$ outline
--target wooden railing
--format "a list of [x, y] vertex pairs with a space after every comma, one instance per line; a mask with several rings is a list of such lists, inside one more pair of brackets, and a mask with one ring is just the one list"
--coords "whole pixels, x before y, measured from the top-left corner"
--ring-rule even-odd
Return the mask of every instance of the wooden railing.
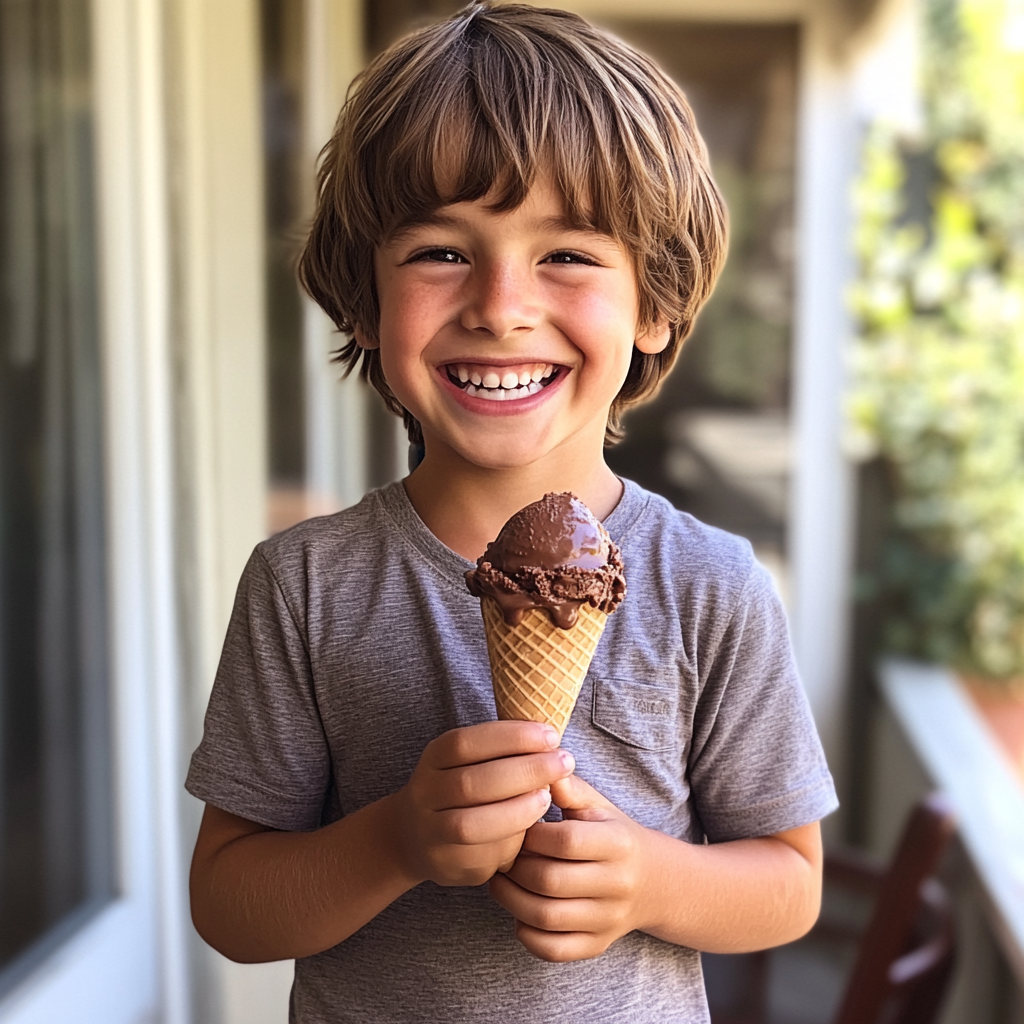
[[980, 883], [991, 928], [1020, 987], [1024, 990], [1024, 790], [973, 705], [950, 672], [935, 666], [894, 660], [883, 663], [880, 675], [881, 687], [887, 703], [932, 782], [946, 793], [958, 815], [960, 839]]

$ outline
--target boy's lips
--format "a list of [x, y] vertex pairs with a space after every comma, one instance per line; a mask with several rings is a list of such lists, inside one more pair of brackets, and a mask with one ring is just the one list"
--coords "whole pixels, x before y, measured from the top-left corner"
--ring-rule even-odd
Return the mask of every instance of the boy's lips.
[[480, 363], [457, 361], [438, 366], [438, 373], [444, 384], [454, 392], [459, 404], [475, 412], [487, 414], [497, 414], [526, 411], [545, 399], [550, 389], [555, 388], [566, 376], [568, 368], [557, 364], [529, 361], [510, 364]]
[[441, 368], [449, 383], [468, 396], [490, 402], [520, 402], [539, 393], [557, 380], [564, 368], [552, 363], [542, 362], [522, 362], [508, 365], [465, 362], [447, 363]]

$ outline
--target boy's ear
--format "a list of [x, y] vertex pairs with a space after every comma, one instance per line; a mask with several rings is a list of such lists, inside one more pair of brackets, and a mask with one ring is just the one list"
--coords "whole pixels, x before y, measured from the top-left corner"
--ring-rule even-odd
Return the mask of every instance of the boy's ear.
[[666, 320], [658, 320], [647, 328], [635, 338], [635, 345], [643, 354], [656, 354], [662, 352], [667, 346], [671, 338], [671, 326]]
[[354, 335], [357, 345], [361, 348], [369, 350], [379, 348], [379, 341], [368, 337], [358, 324], [354, 326]]

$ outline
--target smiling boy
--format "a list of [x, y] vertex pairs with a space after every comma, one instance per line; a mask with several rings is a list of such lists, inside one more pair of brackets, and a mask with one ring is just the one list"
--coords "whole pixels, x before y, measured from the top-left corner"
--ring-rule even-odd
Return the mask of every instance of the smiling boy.
[[[240, 962], [297, 958], [291, 1021], [706, 1022], [698, 951], [746, 951], [796, 939], [816, 919], [820, 890], [820, 818], [835, 807], [834, 791], [797, 678], [780, 602], [746, 542], [706, 527], [610, 471], [602, 454], [626, 407], [654, 394], [711, 290], [725, 254], [725, 212], [684, 96], [648, 59], [570, 14], [510, 4], [473, 6], [394, 45], [361, 75], [322, 160], [318, 214], [300, 267], [306, 287], [351, 339], [340, 355], [376, 387], [425, 454], [410, 476], [335, 516], [309, 521], [258, 546], [243, 576], [188, 790], [206, 802], [190, 883], [194, 923], [210, 945]], [[495, 722], [480, 611], [462, 577], [511, 514], [551, 490], [579, 494], [623, 551], [629, 593], [609, 622], [560, 749], [555, 730], [533, 723]]]

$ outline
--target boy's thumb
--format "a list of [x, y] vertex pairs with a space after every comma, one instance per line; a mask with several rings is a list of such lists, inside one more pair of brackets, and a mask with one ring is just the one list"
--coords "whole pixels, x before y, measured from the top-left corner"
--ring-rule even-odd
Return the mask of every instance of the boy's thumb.
[[584, 812], [616, 811], [615, 806], [600, 793], [577, 775], [574, 774], [551, 785], [552, 802], [563, 810], [563, 816], [576, 818], [591, 817], [599, 820], [609, 816], [603, 813], [592, 815]]

